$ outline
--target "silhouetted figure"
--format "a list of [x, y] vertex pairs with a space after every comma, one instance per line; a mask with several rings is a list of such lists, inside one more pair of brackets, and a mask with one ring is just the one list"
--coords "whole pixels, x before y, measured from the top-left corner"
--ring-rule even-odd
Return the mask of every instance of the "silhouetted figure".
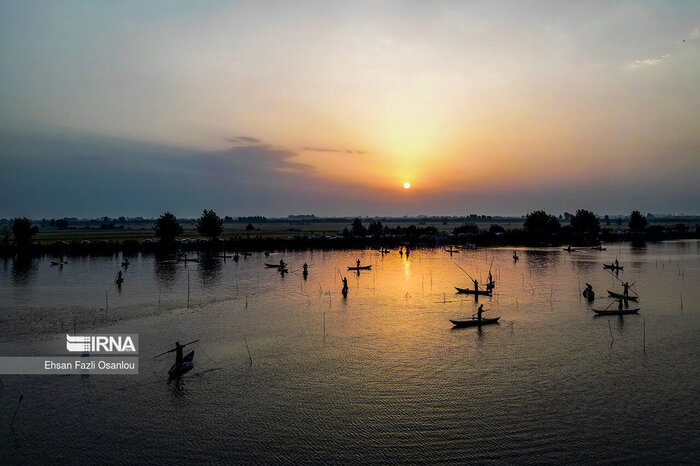
[[347, 277], [343, 277], [343, 286], [342, 291], [341, 291], [343, 295], [347, 295], [349, 287], [348, 289]]
[[628, 282], [625, 282], [623, 285], [623, 295], [626, 297], [630, 296], [629, 295], [629, 286]]
[[406, 258], [408, 258], [410, 254], [410, 251], [407, 247], [406, 252]]
[[513, 257], [514, 261], [518, 261], [519, 258], [517, 254], [517, 251], [513, 251]]
[[475, 279], [473, 280], [474, 286], [474, 291], [477, 292], [479, 291], [479, 285], [477, 280]]
[[118, 286], [121, 286], [122, 282], [124, 281], [121, 270], [119, 270], [117, 274], [117, 277], [115, 281]]
[[307, 263], [304, 263], [303, 266], [303, 275], [306, 276], [308, 275], [308, 267]]
[[403, 256], [403, 250], [399, 250], [399, 253], [402, 258]]
[[619, 268], [619, 263], [618, 259], [615, 259], [615, 268]]
[[493, 279], [491, 271], [489, 271], [488, 280], [489, 284], [492, 284], [493, 283]]
[[360, 263], [361, 263], [360, 259], [357, 259], [356, 263], [358, 268], [360, 267]]
[[586, 283], [586, 288], [583, 292], [583, 296], [589, 301], [593, 301], [594, 299], [595, 294], [594, 292], [591, 284]]
[[618, 310], [621, 311], [623, 310], [623, 300], [624, 299], [620, 298], [618, 300]]
[[176, 363], [176, 368], [180, 368], [182, 366], [183, 360], [183, 351], [184, 345], [180, 345], [178, 341], [175, 344], [176, 360], [175, 365]]
[[482, 319], [483, 308], [483, 304], [481, 304], [478, 309], [477, 312], [477, 319], [480, 323]]

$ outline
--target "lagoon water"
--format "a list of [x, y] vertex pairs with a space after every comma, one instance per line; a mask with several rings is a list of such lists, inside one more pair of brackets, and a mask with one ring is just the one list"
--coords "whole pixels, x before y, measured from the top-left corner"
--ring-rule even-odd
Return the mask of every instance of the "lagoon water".
[[[51, 266], [49, 258], [0, 261], [0, 355], [45, 355], [64, 345], [66, 333], [139, 333], [141, 370], [138, 376], [0, 376], [0, 456], [2, 463], [153, 462], [434, 463], [438, 462], [559, 463], [696, 463], [700, 461], [700, 241], [653, 243], [637, 249], [628, 244], [610, 245], [606, 251], [517, 248], [520, 260], [514, 264], [511, 249], [482, 249], [451, 254], [438, 249], [415, 249], [407, 259], [396, 252], [383, 256], [375, 251], [325, 251], [259, 254], [238, 261], [210, 258], [198, 263], [161, 262], [148, 255], [133, 257], [120, 292], [112, 283], [122, 257], [68, 257], [64, 267]], [[618, 278], [634, 283], [640, 297], [640, 315], [595, 317], [580, 292], [588, 281], [597, 293], [595, 308], [609, 305], [605, 289], [620, 290], [620, 283], [601, 267], [618, 257], [625, 268]], [[177, 381], [166, 380], [172, 359], [152, 357], [179, 342], [195, 340], [196, 368]], [[494, 297], [456, 296], [454, 286], [473, 287], [458, 265], [484, 283], [490, 266], [497, 282]], [[483, 303], [488, 316], [501, 316], [499, 325], [454, 330], [447, 319], [469, 316]], [[283, 277], [263, 264], [281, 259], [290, 264], [290, 273]], [[345, 270], [359, 258], [373, 269], [356, 275]], [[346, 300], [341, 295], [341, 276], [347, 276], [350, 290]], [[12, 429], [8, 427], [21, 393], [24, 397]], [[309, 262], [309, 278], [302, 279], [301, 263]]]

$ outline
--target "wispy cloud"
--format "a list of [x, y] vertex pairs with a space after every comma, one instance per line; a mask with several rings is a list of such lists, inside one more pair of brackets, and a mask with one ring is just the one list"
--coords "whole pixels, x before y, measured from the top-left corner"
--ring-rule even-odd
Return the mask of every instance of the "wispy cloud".
[[237, 145], [247, 144], [251, 144], [255, 145], [263, 143], [260, 139], [254, 137], [246, 136], [235, 136], [233, 137], [229, 137], [225, 138], [226, 141]]
[[666, 59], [671, 56], [669, 53], [667, 53], [660, 56], [641, 59], [636, 59], [630, 66], [635, 67], [654, 66], [659, 64]]

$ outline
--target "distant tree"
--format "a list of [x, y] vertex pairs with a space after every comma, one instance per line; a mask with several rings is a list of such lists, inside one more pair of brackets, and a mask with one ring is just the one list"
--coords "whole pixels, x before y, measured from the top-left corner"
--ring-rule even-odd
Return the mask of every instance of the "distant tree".
[[171, 212], [166, 212], [158, 218], [154, 227], [155, 235], [159, 239], [162, 244], [169, 244], [173, 242], [177, 236], [182, 235], [184, 230], [182, 226], [178, 222], [175, 216]]
[[565, 221], [570, 221], [570, 220], [572, 216], [572, 214], [568, 212], [566, 212], [565, 211], [564, 216]]
[[381, 221], [377, 221], [375, 222], [370, 222], [370, 224], [367, 231], [369, 235], [382, 235], [383, 233], [383, 227]]
[[248, 223], [245, 228], [245, 231], [254, 231], [255, 229], [255, 227], [250, 223]]
[[547, 214], [544, 210], [540, 210], [527, 214], [524, 224], [524, 229], [531, 233], [552, 233], [557, 231], [560, 227], [559, 221], [553, 215]]
[[367, 232], [366, 229], [363, 225], [359, 217], [357, 217], [353, 220], [352, 227], [352, 234], [356, 236], [365, 236]]
[[197, 230], [201, 235], [206, 237], [213, 241], [219, 237], [223, 231], [223, 220], [212, 210], [208, 210], [204, 209], [202, 216], [197, 220]]
[[595, 234], [599, 232], [600, 228], [599, 222], [593, 212], [583, 209], [578, 209], [575, 215], [572, 216], [570, 222], [573, 230], [578, 232]]
[[225, 216], [224, 219], [224, 223], [233, 223], [234, 221], [234, 219], [230, 216]]
[[636, 210], [631, 213], [630, 218], [629, 225], [630, 231], [635, 232], [643, 232], [647, 225], [647, 219], [638, 211]]
[[37, 227], [32, 225], [30, 220], [25, 217], [12, 219], [13, 221], [11, 229], [15, 245], [19, 248], [24, 248], [31, 245], [33, 237], [38, 231]]
[[464, 224], [453, 229], [454, 234], [458, 234], [462, 233], [467, 234], [477, 234], [479, 233], [479, 229], [477, 225], [473, 224]]
[[68, 221], [64, 219], [58, 219], [60, 220], [56, 220], [55, 225], [56, 228], [59, 229], [66, 229], [68, 226]]
[[493, 234], [504, 233], [505, 233], [505, 229], [501, 226], [496, 224], [492, 224], [489, 228], [489, 232]]
[[56, 220], [55, 219], [51, 219], [49, 223], [50, 228], [51, 227], [55, 227], [56, 223]]
[[[342, 236], [346, 237], [350, 236], [350, 232], [347, 227], [344, 227], [341, 234], [342, 234]], [[388, 225], [385, 229], [385, 233], [387, 231], [388, 227]]]

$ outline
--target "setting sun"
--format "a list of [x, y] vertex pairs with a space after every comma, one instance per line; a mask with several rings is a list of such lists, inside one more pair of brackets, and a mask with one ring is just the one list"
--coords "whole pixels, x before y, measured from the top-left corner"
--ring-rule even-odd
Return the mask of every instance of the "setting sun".
[[411, 186], [412, 185], [408, 182], [405, 182], [403, 185], [403, 186], [405, 189], [409, 189]]

